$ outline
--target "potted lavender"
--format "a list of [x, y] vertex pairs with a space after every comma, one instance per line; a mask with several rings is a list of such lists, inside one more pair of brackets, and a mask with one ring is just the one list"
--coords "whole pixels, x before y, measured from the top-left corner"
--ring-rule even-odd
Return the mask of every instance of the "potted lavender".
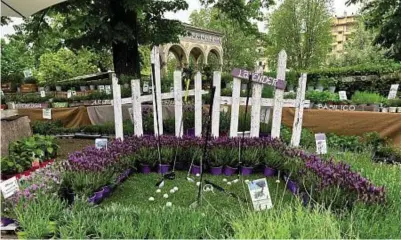
[[271, 177], [277, 175], [278, 170], [280, 169], [283, 163], [283, 158], [281, 153], [277, 151], [270, 147], [261, 151], [261, 155], [262, 159], [261, 159], [265, 166], [264, 169], [264, 176], [269, 177]]
[[191, 164], [191, 174], [196, 175], [201, 173], [200, 161], [202, 157], [202, 150], [199, 148], [194, 148], [193, 151], [192, 159]]
[[157, 162], [158, 157], [157, 154], [157, 149], [149, 147], [143, 147], [139, 149], [138, 149], [136, 153], [135, 154], [135, 160], [139, 162], [140, 168], [141, 173], [145, 174], [149, 174], [151, 171], [152, 165], [156, 162]]
[[260, 152], [256, 147], [254, 148], [247, 148], [243, 149], [242, 154], [242, 165], [240, 171], [241, 171], [241, 175], [246, 176], [252, 174], [254, 166], [257, 164], [258, 164], [260, 156]]
[[174, 154], [174, 149], [170, 147], [162, 147], [160, 150], [161, 157], [160, 161], [161, 161], [158, 165], [158, 173], [162, 173], [163, 174], [168, 172], [170, 168], [170, 163], [173, 162]]
[[223, 171], [223, 165], [225, 161], [226, 157], [226, 149], [216, 148], [212, 150], [210, 154], [211, 158], [211, 160], [209, 164], [210, 166], [210, 173], [213, 175], [221, 175]]
[[236, 173], [238, 169], [238, 167], [237, 167], [239, 162], [238, 159], [238, 150], [233, 148], [225, 148], [225, 157], [226, 155], [225, 161], [225, 165], [223, 169], [223, 171], [224, 175], [229, 176], [230, 176]]

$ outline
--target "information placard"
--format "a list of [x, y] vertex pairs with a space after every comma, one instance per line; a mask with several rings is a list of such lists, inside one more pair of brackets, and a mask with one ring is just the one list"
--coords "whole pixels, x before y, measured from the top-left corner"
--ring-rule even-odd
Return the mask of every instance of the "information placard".
[[16, 193], [19, 189], [18, 181], [17, 181], [16, 177], [13, 177], [9, 179], [1, 182], [0, 185], [0, 186], [3, 196], [5, 199], [10, 197]]
[[399, 84], [392, 84], [389, 92], [388, 99], [395, 99], [397, 95], [398, 87], [399, 89]]
[[269, 209], [273, 207], [267, 183], [266, 178], [262, 178], [255, 180], [251, 181], [247, 184], [255, 211], [257, 211]]
[[327, 154], [327, 148], [326, 135], [323, 133], [316, 133], [315, 136], [316, 146], [316, 150], [317, 154]]
[[43, 119], [52, 119], [51, 108], [46, 108], [48, 109], [43, 109], [42, 111]]
[[95, 145], [97, 149], [101, 149], [103, 148], [107, 149], [108, 141], [108, 139], [102, 138], [99, 138], [95, 139]]
[[43, 89], [42, 91], [41, 89], [40, 94], [42, 98], [45, 97], [46, 97], [46, 93]]
[[339, 91], [339, 99], [342, 100], [347, 100], [347, 96], [346, 91]]

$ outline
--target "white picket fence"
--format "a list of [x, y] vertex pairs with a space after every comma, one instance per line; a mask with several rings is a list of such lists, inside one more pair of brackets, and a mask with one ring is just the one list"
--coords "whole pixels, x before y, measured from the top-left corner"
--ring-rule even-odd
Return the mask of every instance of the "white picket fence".
[[[180, 138], [183, 134], [183, 95], [187, 92], [182, 90], [182, 71], [174, 71], [174, 92], [165, 93], [161, 94], [161, 84], [159, 55], [159, 51], [158, 47], [154, 47], [151, 54], [151, 60], [155, 65], [155, 78], [156, 90], [150, 95], [141, 96], [141, 90], [140, 79], [131, 80], [132, 95], [132, 99], [121, 99], [120, 95], [120, 87], [115, 76], [113, 78], [113, 101], [115, 116], [116, 138], [123, 139], [122, 124], [121, 104], [132, 102], [132, 118], [134, 126], [134, 134], [137, 136], [143, 136], [142, 111], [142, 103], [152, 101], [153, 105], [155, 136], [158, 133], [163, 134], [162, 100], [169, 99], [174, 99], [175, 113], [175, 135]], [[261, 98], [263, 84], [258, 82], [252, 82], [252, 96], [249, 100], [249, 106], [251, 106], [251, 122], [250, 137], [259, 137], [260, 124], [261, 120], [261, 107], [266, 107], [267, 119], [269, 119], [271, 108], [273, 109], [271, 136], [275, 138], [280, 137], [282, 110], [283, 107], [292, 107], [296, 108], [291, 141], [291, 145], [298, 146], [300, 141], [302, 127], [303, 109], [310, 107], [310, 101], [305, 100], [305, 95], [307, 76], [306, 74], [302, 74], [299, 80], [296, 99], [283, 99], [284, 93], [284, 89], [276, 88], [273, 99]], [[241, 85], [241, 79], [234, 77], [233, 82], [232, 97], [221, 96], [221, 72], [215, 71], [213, 75], [213, 85], [215, 88], [215, 93], [212, 112], [212, 119], [211, 134], [215, 137], [219, 137], [219, 132], [220, 112], [222, 107], [231, 105], [231, 119], [229, 137], [235, 137], [238, 135], [238, 127], [239, 113], [240, 106], [246, 106], [246, 97], [240, 97]], [[195, 136], [201, 136], [202, 132], [202, 95], [208, 93], [202, 89], [202, 80], [201, 73], [197, 72], [195, 76], [194, 88], [188, 92], [188, 96], [195, 96], [195, 120], [194, 124], [195, 128]], [[287, 57], [283, 49], [279, 55], [278, 60], [277, 79], [285, 80], [286, 61]], [[155, 101], [156, 97], [158, 104], [156, 109]], [[156, 117], [156, 111], [158, 111], [158, 119]], [[156, 124], [157, 119], [160, 124]], [[159, 131], [156, 130], [159, 125]]]

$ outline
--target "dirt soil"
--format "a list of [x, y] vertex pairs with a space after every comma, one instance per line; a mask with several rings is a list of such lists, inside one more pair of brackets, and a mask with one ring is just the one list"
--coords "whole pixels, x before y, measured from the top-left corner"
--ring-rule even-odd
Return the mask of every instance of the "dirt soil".
[[69, 154], [82, 149], [87, 146], [96, 144], [94, 139], [57, 139], [56, 142], [59, 146], [58, 153], [58, 159], [65, 159], [67, 158]]

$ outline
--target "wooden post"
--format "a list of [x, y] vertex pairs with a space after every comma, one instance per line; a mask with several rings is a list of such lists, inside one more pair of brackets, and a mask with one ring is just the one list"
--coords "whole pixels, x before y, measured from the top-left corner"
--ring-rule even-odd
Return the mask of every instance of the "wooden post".
[[[272, 124], [271, 137], [274, 138], [279, 138], [280, 136], [281, 124], [283, 101], [284, 89], [280, 89], [276, 88], [275, 93], [274, 103], [273, 110], [273, 117]], [[286, 68], [287, 55], [285, 51], [281, 50], [278, 57], [277, 79], [284, 80], [285, 80]]]
[[175, 115], [175, 133], [176, 137], [182, 137], [183, 133], [183, 125], [182, 120], [183, 122], [183, 112], [182, 91], [182, 76], [181, 71], [174, 71], [174, 95]]
[[231, 110], [230, 132], [230, 137], [237, 137], [238, 133], [238, 124], [239, 114], [240, 98], [241, 84], [241, 80], [238, 78], [234, 78], [233, 81], [232, 95]]
[[138, 79], [134, 79], [136, 80], [131, 80], [132, 100], [132, 116], [134, 127], [134, 135], [138, 137], [143, 135], [142, 111], [142, 110], [140, 98], [141, 94], [140, 88], [141, 90], [140, 80]]
[[[160, 61], [159, 48], [158, 46], [154, 46], [151, 53], [151, 61], [154, 65], [155, 71], [155, 79], [156, 91], [154, 91], [155, 88], [152, 84], [153, 90], [152, 88], [153, 96], [153, 103], [154, 123], [155, 135], [157, 135], [157, 122], [155, 121], [158, 121], [160, 135], [163, 135], [163, 125], [162, 108], [161, 87], [160, 66]], [[156, 110], [155, 96], [157, 96], [157, 108]], [[158, 111], [158, 119], [156, 119], [156, 111]]]
[[291, 146], [297, 147], [299, 145], [301, 137], [302, 127], [303, 118], [304, 106], [305, 95], [307, 79], [307, 74], [303, 73], [300, 78], [297, 90], [296, 106], [293, 126], [291, 142]]
[[195, 122], [195, 136], [200, 137], [202, 133], [202, 94], [201, 92], [202, 88], [202, 84], [201, 73], [199, 72], [197, 72], [195, 76]]
[[121, 101], [121, 87], [118, 83], [118, 78], [117, 78], [115, 73], [111, 73], [113, 92], [113, 103], [114, 111], [115, 131], [115, 136], [117, 140], [118, 138], [122, 140], [124, 139], [123, 130], [122, 110]]
[[221, 72], [217, 71], [214, 71], [213, 78], [213, 85], [215, 88], [215, 92], [213, 104], [212, 123], [211, 135], [214, 137], [218, 137], [219, 135], [219, 130], [220, 110], [220, 102], [221, 82]]

